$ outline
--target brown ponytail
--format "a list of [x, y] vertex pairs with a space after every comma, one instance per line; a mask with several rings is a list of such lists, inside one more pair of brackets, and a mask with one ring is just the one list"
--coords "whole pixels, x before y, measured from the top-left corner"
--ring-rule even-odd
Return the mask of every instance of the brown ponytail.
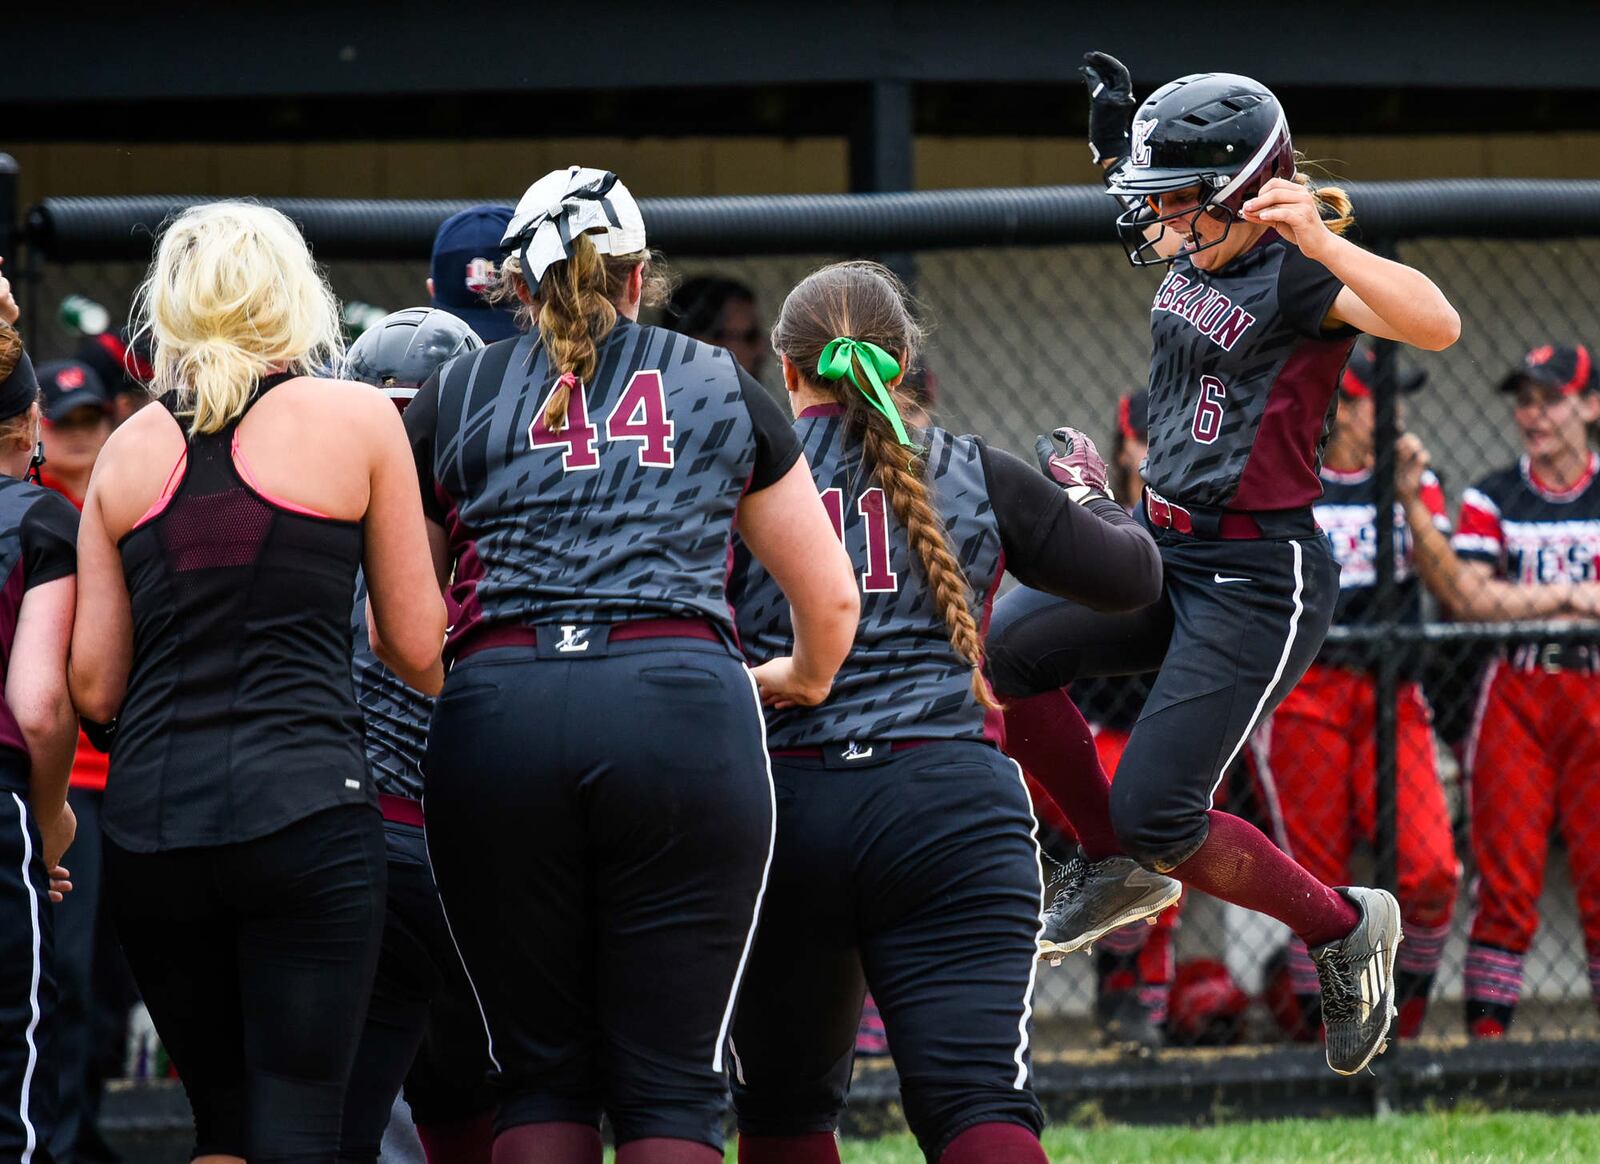
[[597, 346], [616, 325], [618, 304], [634, 269], [644, 266], [642, 304], [654, 307], [665, 301], [671, 285], [667, 276], [652, 270], [653, 257], [648, 251], [616, 256], [601, 255], [587, 237], [580, 235], [572, 241], [571, 258], [553, 263], [525, 302], [517, 288], [528, 289], [515, 256], [501, 263], [497, 283], [487, 297], [491, 303], [523, 302], [516, 315], [523, 328], [537, 327], [551, 365], [561, 376], [547, 403], [542, 421], [552, 433], [565, 428], [572, 385], [591, 382], [597, 365]]
[[1321, 169], [1316, 163], [1309, 162], [1297, 150], [1295, 154], [1296, 170], [1292, 180], [1311, 191], [1317, 204], [1320, 215], [1329, 230], [1336, 235], [1344, 235], [1354, 223], [1353, 207], [1346, 191], [1341, 187], [1334, 185], [1316, 185], [1306, 171], [1308, 167], [1316, 166]]
[[[980, 705], [990, 710], [1000, 709], [983, 675], [983, 640], [969, 604], [970, 586], [950, 545], [944, 524], [932, 506], [924, 477], [926, 466], [920, 451], [900, 444], [889, 421], [849, 381], [823, 382], [815, 374], [823, 348], [838, 336], [874, 343], [891, 353], [904, 369], [912, 363], [925, 334], [908, 306], [906, 289], [887, 267], [860, 261], [829, 265], [807, 277], [787, 297], [772, 332], [772, 346], [790, 359], [810, 387], [834, 396], [845, 409], [846, 425], [862, 442], [864, 460], [909, 540], [941, 610], [953, 649], [972, 665], [972, 692]], [[911, 402], [897, 384], [891, 389], [897, 407], [906, 412]], [[863, 384], [868, 381], [857, 357], [854, 371]]]

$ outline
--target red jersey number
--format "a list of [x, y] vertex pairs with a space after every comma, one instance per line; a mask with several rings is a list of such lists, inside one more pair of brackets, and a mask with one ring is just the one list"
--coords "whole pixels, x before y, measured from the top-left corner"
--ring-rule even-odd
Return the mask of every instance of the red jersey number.
[[1198, 443], [1211, 444], [1217, 440], [1221, 431], [1227, 392], [1226, 387], [1220, 379], [1211, 375], [1203, 375], [1200, 381], [1201, 390], [1192, 424], [1192, 436]]
[[[882, 488], [874, 487], [864, 492], [857, 500], [857, 513], [862, 517], [867, 546], [867, 567], [861, 574], [862, 589], [868, 593], [893, 592], [898, 591], [898, 576], [890, 567], [890, 545], [888, 525], [889, 507]], [[836, 487], [823, 490], [821, 497], [837, 536], [844, 541], [844, 500], [842, 490]]]
[[[637, 459], [640, 467], [673, 468], [675, 461], [675, 423], [667, 416], [664, 386], [659, 370], [636, 371], [605, 422], [605, 434], [607, 441], [638, 441]], [[529, 448], [562, 447], [565, 472], [598, 469], [600, 460], [596, 447], [599, 431], [589, 420], [585, 386], [580, 384], [570, 391], [566, 425], [554, 432], [545, 425], [544, 416], [549, 400], [548, 396], [529, 428]]]

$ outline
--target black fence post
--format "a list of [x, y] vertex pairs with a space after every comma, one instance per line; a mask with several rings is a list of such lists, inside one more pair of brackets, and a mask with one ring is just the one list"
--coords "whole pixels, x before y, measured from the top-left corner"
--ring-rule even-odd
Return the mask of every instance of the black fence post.
[[[915, 122], [914, 93], [910, 82], [896, 79], [874, 81], [869, 87], [865, 105], [851, 135], [849, 149], [849, 178], [851, 191], [856, 193], [910, 191], [914, 183]], [[878, 258], [909, 286], [914, 286], [916, 272], [915, 256], [907, 250], [880, 254]]]
[[[1391, 631], [1400, 621], [1401, 592], [1396, 577], [1396, 444], [1399, 437], [1395, 365], [1398, 344], [1382, 339], [1375, 342], [1374, 426], [1375, 586], [1375, 624]], [[1368, 649], [1374, 650], [1375, 750], [1375, 835], [1376, 879], [1380, 886], [1394, 892], [1398, 887], [1397, 704], [1402, 660], [1421, 648], [1408, 644], [1402, 646], [1393, 634], [1387, 634]], [[1391, 257], [1396, 249], [1390, 241], [1381, 239], [1373, 244], [1373, 251]]]

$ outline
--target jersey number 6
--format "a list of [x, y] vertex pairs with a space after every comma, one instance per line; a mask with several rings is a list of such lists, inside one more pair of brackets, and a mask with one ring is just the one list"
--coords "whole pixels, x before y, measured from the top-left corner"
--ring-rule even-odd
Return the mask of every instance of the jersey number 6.
[[1200, 380], [1201, 391], [1192, 423], [1192, 436], [1198, 442], [1204, 444], [1214, 443], [1220, 435], [1227, 393], [1224, 383], [1213, 375], [1203, 375]]
[[[607, 441], [638, 441], [638, 464], [645, 467], [672, 468], [675, 462], [675, 423], [667, 416], [663, 380], [658, 370], [636, 371], [604, 424]], [[563, 467], [566, 472], [597, 469], [601, 462], [596, 446], [599, 432], [589, 419], [585, 387], [580, 384], [570, 395], [566, 423], [558, 432], [548, 428], [543, 418], [550, 399], [547, 395], [528, 431], [530, 449], [553, 446], [563, 447]]]

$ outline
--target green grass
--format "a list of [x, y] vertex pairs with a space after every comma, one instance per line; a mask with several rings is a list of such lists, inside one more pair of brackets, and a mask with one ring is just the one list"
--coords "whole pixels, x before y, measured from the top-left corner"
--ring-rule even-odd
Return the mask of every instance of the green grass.
[[[1084, 1161], [1090, 1164], [1258, 1164], [1308, 1164], [1321, 1160], [1342, 1164], [1468, 1164], [1475, 1161], [1508, 1164], [1537, 1161], [1600, 1162], [1600, 1116], [1551, 1115], [1524, 1113], [1443, 1113], [1375, 1119], [1339, 1119], [1231, 1123], [1209, 1128], [1154, 1128], [1119, 1125], [1051, 1128], [1045, 1135], [1045, 1148], [1052, 1162]], [[922, 1157], [911, 1137], [902, 1135], [875, 1140], [846, 1140], [842, 1147], [843, 1164], [922, 1164]]]

